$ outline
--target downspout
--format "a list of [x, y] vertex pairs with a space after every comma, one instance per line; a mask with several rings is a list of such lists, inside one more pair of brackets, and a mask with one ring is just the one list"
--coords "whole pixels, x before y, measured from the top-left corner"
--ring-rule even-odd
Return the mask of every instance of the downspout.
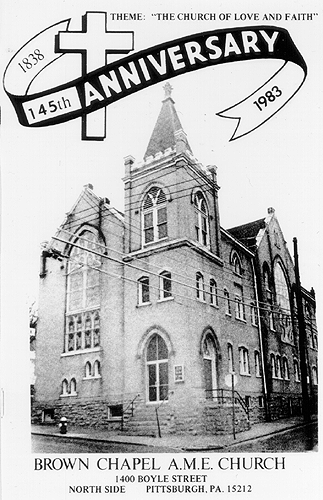
[[257, 285], [257, 281], [254, 264], [254, 258], [251, 259], [252, 266], [254, 286], [254, 290], [255, 294], [258, 323], [258, 329], [260, 349], [261, 354], [262, 368], [263, 390], [265, 398], [265, 410], [267, 416], [268, 414], [268, 404], [267, 395], [268, 395], [266, 378], [265, 369], [266, 365], [265, 364], [263, 344], [263, 339], [259, 309], [259, 303]]

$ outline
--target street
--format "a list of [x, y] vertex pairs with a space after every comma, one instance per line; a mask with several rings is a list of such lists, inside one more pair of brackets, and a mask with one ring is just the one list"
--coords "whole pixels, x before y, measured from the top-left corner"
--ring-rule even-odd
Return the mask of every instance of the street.
[[[96, 441], [81, 439], [74, 439], [68, 436], [61, 437], [55, 436], [48, 436], [32, 434], [32, 452], [37, 453], [133, 453], [179, 453], [183, 450], [179, 448], [156, 446], [143, 446], [139, 444], [129, 444], [112, 442]], [[318, 443], [318, 428], [317, 423], [312, 423], [307, 425], [283, 431], [266, 437], [262, 437], [241, 443], [234, 443], [228, 447], [217, 450], [214, 452], [223, 452], [224, 449], [229, 452], [237, 453], [246, 452], [293, 452], [316, 451]], [[187, 439], [187, 446], [189, 443], [189, 436]], [[191, 452], [196, 451], [192, 449]]]
[[32, 452], [35, 453], [114, 453], [158, 453], [165, 452], [178, 453], [182, 450], [177, 449], [153, 446], [143, 446], [134, 444], [132, 445], [128, 444], [107, 442], [74, 439], [66, 437], [62, 437], [38, 435], [32, 434]]
[[231, 446], [225, 450], [231, 452], [302, 452], [306, 451], [317, 450], [318, 440], [318, 428], [317, 423], [313, 423], [306, 426], [284, 431], [272, 436], [257, 439], [252, 441]]

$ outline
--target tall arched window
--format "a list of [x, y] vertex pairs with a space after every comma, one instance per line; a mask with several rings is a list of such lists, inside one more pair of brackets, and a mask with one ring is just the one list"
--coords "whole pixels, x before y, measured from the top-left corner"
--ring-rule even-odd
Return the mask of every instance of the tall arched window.
[[224, 289], [225, 308], [225, 314], [227, 315], [231, 315], [231, 306], [230, 297], [229, 293], [227, 289]]
[[255, 373], [256, 377], [260, 377], [261, 375], [261, 368], [260, 355], [259, 351], [256, 350], [255, 353]]
[[216, 281], [212, 278], [210, 280], [210, 303], [215, 306], [218, 306], [218, 298], [217, 285]]
[[229, 373], [234, 373], [234, 360], [233, 351], [233, 347], [231, 343], [228, 343], [227, 350], [228, 348], [228, 359]]
[[298, 361], [295, 358], [293, 363], [294, 367], [294, 377], [296, 382], [300, 382], [300, 374]]
[[235, 273], [239, 275], [243, 274], [242, 273], [242, 268], [240, 259], [237, 253], [235, 252], [233, 252], [231, 259], [231, 263], [233, 267]]
[[87, 362], [85, 366], [85, 378], [90, 378], [92, 374], [91, 363], [89, 362]]
[[149, 190], [144, 199], [142, 208], [143, 226], [143, 244], [145, 244], [159, 240], [167, 237], [167, 216], [166, 197], [164, 191], [155, 186]]
[[67, 306], [65, 336], [65, 352], [72, 351], [94, 347], [99, 345], [99, 329], [100, 317], [99, 313], [100, 301], [100, 272], [101, 260], [97, 253], [100, 253], [100, 249], [96, 235], [90, 231], [84, 231], [76, 241], [70, 253], [68, 268], [67, 285]]
[[100, 377], [100, 362], [101, 361], [97, 360], [94, 362], [93, 371], [93, 376], [96, 377]]
[[201, 191], [198, 191], [194, 196], [195, 218], [195, 222], [196, 238], [198, 242], [206, 246], [209, 246], [209, 233], [208, 212], [207, 205], [204, 197]]
[[271, 370], [272, 378], [277, 378], [277, 373], [276, 362], [274, 354], [271, 354], [270, 358], [271, 362]]
[[274, 267], [275, 293], [276, 291], [276, 303], [279, 307], [278, 319], [279, 323], [279, 327], [281, 335], [282, 340], [289, 342], [293, 342], [293, 332], [291, 318], [290, 298], [289, 294], [289, 290], [285, 274], [281, 265], [278, 261], [276, 261]]
[[159, 276], [160, 280], [160, 292], [159, 296], [160, 300], [163, 300], [172, 297], [172, 288], [171, 273], [167, 271], [163, 271]]
[[168, 386], [169, 382], [168, 371], [168, 350], [165, 342], [161, 336], [157, 334], [154, 334], [147, 347], [146, 358], [148, 386], [148, 402], [160, 402], [168, 399]]
[[142, 277], [138, 280], [138, 304], [142, 304], [151, 302], [150, 301], [150, 296], [149, 281], [149, 277], [146, 276]]
[[198, 300], [205, 301], [205, 295], [204, 280], [203, 275], [199, 272], [197, 273], [196, 274], [196, 296]]
[[289, 370], [288, 361], [286, 357], [284, 355], [283, 360], [283, 377], [285, 380], [289, 380], [290, 376], [289, 375]]
[[318, 377], [317, 368], [318, 367], [314, 366], [312, 368], [312, 375], [313, 385], [317, 386], [318, 384]]

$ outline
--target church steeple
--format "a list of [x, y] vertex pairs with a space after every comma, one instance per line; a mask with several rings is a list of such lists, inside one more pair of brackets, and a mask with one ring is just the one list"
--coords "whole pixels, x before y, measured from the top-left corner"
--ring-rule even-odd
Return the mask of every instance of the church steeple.
[[146, 152], [144, 156], [144, 160], [151, 156], [155, 156], [158, 153], [164, 153], [169, 148], [176, 149], [176, 152], [182, 152], [187, 149], [192, 155], [192, 151], [188, 142], [175, 108], [174, 101], [171, 96], [172, 90], [173, 90], [171, 86], [168, 82], [163, 87], [165, 94], [161, 110], [151, 136]]

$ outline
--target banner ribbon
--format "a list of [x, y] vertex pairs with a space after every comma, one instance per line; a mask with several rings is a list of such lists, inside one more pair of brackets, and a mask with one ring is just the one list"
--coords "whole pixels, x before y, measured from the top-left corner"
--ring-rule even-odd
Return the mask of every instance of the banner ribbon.
[[[58, 64], [58, 60], [66, 57], [66, 53], [59, 52], [57, 41], [61, 32], [68, 32], [70, 18], [49, 27], [26, 43], [13, 57], [7, 67], [3, 77], [4, 88], [16, 111], [20, 123], [25, 126], [32, 127], [48, 126], [65, 122], [91, 113], [138, 91], [160, 82], [188, 72], [227, 63], [265, 59], [273, 59], [283, 61], [280, 69], [260, 87], [240, 102], [218, 113], [218, 116], [238, 120], [237, 126], [231, 140], [237, 139], [254, 130], [273, 116], [295, 95], [305, 81], [307, 70], [305, 62], [286, 29], [272, 26], [260, 26], [215, 30], [191, 35], [171, 41], [137, 52], [84, 74], [80, 78], [67, 82], [59, 80], [57, 85], [52, 88], [44, 88], [45, 72], [49, 66]], [[64, 71], [58, 71], [55, 78], [64, 78]]]

